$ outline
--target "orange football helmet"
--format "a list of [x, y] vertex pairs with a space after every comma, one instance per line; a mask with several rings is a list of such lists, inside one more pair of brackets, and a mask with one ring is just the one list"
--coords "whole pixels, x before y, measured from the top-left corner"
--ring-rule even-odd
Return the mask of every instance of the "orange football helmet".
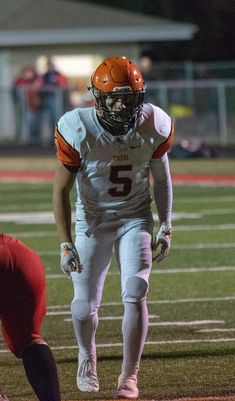
[[122, 135], [126, 133], [135, 126], [136, 122], [140, 115], [144, 99], [145, 85], [142, 75], [136, 65], [131, 61], [125, 57], [109, 57], [102, 62], [95, 70], [91, 78], [91, 86], [90, 88], [96, 100], [96, 108], [98, 117], [101, 122], [113, 135]]

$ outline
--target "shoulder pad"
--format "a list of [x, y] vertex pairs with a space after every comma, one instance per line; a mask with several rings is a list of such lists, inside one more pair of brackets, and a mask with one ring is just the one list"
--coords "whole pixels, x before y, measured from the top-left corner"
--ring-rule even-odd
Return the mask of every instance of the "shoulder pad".
[[79, 113], [79, 109], [77, 108], [72, 111], [68, 112], [61, 117], [58, 123], [58, 130], [61, 136], [65, 139], [68, 144], [78, 151], [80, 151], [80, 145], [86, 134], [86, 130], [84, 125], [80, 117]]
[[150, 131], [149, 133], [154, 136], [158, 136], [158, 142], [162, 142], [166, 140], [170, 134], [172, 125], [172, 121], [169, 115], [164, 111], [160, 108], [150, 103], [146, 103], [148, 104], [144, 104], [143, 109], [140, 125], [140, 128], [143, 128], [144, 132], [146, 130]]

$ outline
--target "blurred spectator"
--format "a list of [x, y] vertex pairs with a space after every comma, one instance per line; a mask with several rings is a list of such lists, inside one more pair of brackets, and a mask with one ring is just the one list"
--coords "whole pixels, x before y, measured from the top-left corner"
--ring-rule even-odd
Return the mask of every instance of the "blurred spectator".
[[61, 73], [57, 70], [51, 58], [47, 59], [47, 70], [43, 76], [42, 75], [43, 85], [41, 95], [42, 107], [44, 120], [49, 128], [50, 134], [50, 142], [54, 144], [54, 131], [55, 125], [59, 118], [64, 112], [67, 107], [68, 83], [68, 79]]
[[21, 72], [16, 78], [14, 82], [14, 97], [16, 109], [17, 119], [17, 131], [22, 133], [22, 130], [27, 130], [30, 142], [34, 143], [39, 141], [40, 137], [41, 119], [41, 103], [40, 92], [42, 85], [42, 77], [38, 75], [36, 70], [34, 66], [28, 65], [23, 68]]
[[159, 79], [160, 78], [158, 73], [154, 67], [153, 68], [153, 63], [150, 57], [146, 56], [142, 56], [140, 60], [140, 69], [145, 81], [155, 81]]
[[214, 78], [209, 71], [206, 64], [202, 63], [201, 63], [197, 65], [195, 72], [195, 79], [212, 79]]
[[159, 104], [158, 91], [154, 88], [151, 87], [151, 82], [156, 82], [154, 81], [160, 80], [160, 75], [158, 70], [154, 66], [151, 58], [147, 56], [142, 56], [140, 59], [140, 70], [141, 72], [148, 89], [145, 95], [146, 101], [155, 104]]

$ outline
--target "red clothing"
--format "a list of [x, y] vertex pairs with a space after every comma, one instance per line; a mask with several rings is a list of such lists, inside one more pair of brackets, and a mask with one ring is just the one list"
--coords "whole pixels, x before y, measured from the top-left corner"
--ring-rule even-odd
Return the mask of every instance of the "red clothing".
[[46, 313], [46, 303], [45, 274], [43, 265], [38, 255], [32, 250], [19, 240], [4, 234], [0, 234], [0, 319], [2, 323], [2, 332], [8, 348], [19, 358], [23, 349], [32, 342], [41, 342], [42, 338], [40, 332], [40, 327], [43, 319]]
[[21, 74], [15, 79], [14, 86], [16, 90], [20, 89], [25, 91], [25, 99], [27, 103], [26, 105], [28, 109], [32, 111], [37, 110], [40, 108], [41, 104], [40, 92], [42, 87], [43, 81], [41, 76], [37, 75], [36, 71], [33, 66], [29, 66], [24, 68]]

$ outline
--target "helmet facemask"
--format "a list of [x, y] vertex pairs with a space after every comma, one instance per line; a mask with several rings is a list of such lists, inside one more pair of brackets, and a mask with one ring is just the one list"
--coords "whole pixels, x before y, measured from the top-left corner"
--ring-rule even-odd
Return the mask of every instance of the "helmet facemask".
[[90, 88], [96, 101], [96, 110], [99, 121], [102, 126], [115, 136], [125, 135], [128, 131], [136, 126], [137, 121], [140, 116], [143, 104], [145, 89], [145, 84], [141, 73], [136, 65], [125, 57], [108, 57], [98, 66], [92, 75]]
[[131, 129], [135, 126], [137, 121], [140, 116], [144, 99], [145, 88], [137, 91], [132, 91], [130, 87], [120, 87], [114, 88], [113, 92], [103, 92], [94, 87], [91, 88], [91, 89], [96, 101], [96, 108], [99, 119], [105, 126], [113, 135], [124, 135]]

